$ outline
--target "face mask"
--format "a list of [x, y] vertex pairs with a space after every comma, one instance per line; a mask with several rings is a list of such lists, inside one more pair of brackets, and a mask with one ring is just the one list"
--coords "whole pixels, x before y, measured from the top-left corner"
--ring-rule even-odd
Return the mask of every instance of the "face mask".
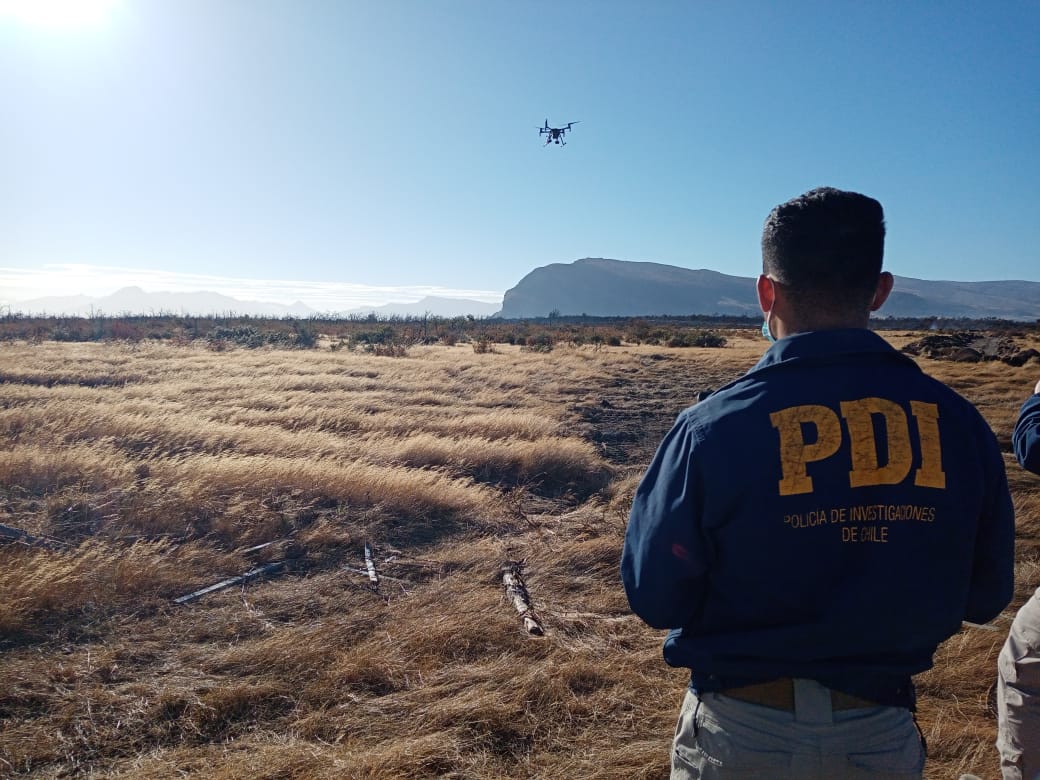
[[770, 344], [776, 343], [776, 340], [771, 333], [769, 328], [768, 313], [767, 316], [764, 320], [761, 327], [761, 332], [764, 338], [766, 338]]
[[[770, 330], [769, 322], [772, 312], [772, 305], [770, 309], [764, 312], [764, 319], [761, 328], [762, 335], [772, 346], [776, 341]], [[767, 275], [766, 280], [767, 278], [773, 287], [773, 295], [775, 299], [775, 289], [778, 282]]]

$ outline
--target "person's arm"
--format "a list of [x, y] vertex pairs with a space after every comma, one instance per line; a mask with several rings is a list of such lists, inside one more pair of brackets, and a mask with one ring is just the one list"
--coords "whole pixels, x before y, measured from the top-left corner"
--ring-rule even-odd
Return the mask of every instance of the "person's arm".
[[1035, 388], [1034, 395], [1025, 401], [1021, 409], [1012, 437], [1016, 457], [1020, 465], [1025, 469], [1034, 473], [1040, 474], [1040, 381]]
[[703, 545], [700, 540], [698, 509], [700, 502], [698, 481], [695, 471], [696, 436], [687, 420], [681, 417], [662, 442], [636, 492], [627, 527], [621, 565], [622, 578], [630, 606], [637, 615], [655, 629], [678, 628], [688, 624], [699, 611], [706, 587], [706, 564]]
[[981, 444], [984, 450], [986, 496], [976, 537], [974, 560], [965, 618], [969, 622], [983, 624], [995, 618], [1013, 598], [1014, 572], [1014, 548], [1015, 526], [1014, 511], [1002, 455], [996, 438], [986, 424], [982, 422]]

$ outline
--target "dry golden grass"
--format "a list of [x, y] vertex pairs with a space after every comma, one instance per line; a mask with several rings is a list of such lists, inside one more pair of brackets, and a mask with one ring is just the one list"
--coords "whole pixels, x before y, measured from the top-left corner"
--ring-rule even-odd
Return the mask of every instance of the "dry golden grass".
[[[479, 355], [468, 345], [413, 348], [406, 357], [384, 358], [341, 350], [215, 352], [186, 345], [0, 344], [0, 521], [51, 541], [51, 547], [0, 546], [0, 777], [209, 778], [666, 778], [669, 744], [687, 676], [660, 661], [661, 637], [630, 614], [618, 579], [618, 561], [631, 493], [660, 436], [697, 393], [735, 378], [758, 360], [764, 346], [759, 338], [732, 332], [726, 349], [558, 348], [547, 355], [502, 345]], [[935, 669], [920, 678], [920, 720], [931, 746], [927, 777], [996, 776], [995, 721], [989, 702], [997, 652], [1015, 607], [1040, 583], [1040, 482], [1007, 458], [1019, 522], [1018, 588], [996, 631], [967, 628], [940, 648]], [[1006, 446], [1019, 405], [1036, 380], [1037, 366], [921, 362], [979, 406]], [[500, 566], [520, 560], [544, 637], [526, 635], [501, 586]], [[267, 561], [286, 561], [283, 575], [216, 592], [183, 606], [172, 599]], [[364, 573], [364, 545], [369, 544], [383, 578], [376, 592]], [[886, 334], [897, 347], [919, 334]]]

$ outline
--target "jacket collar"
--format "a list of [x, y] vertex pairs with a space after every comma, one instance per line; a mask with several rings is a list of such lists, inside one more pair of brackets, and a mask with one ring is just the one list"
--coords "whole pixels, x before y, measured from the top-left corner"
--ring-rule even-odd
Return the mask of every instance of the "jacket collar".
[[752, 369], [753, 371], [793, 360], [831, 356], [870, 353], [891, 353], [905, 358], [882, 338], [871, 330], [859, 328], [815, 331], [800, 333], [780, 339], [774, 343]]

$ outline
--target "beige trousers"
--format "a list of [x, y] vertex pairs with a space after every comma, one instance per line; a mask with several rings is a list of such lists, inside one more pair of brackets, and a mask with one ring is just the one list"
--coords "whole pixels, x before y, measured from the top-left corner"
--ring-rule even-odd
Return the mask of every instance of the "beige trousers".
[[998, 721], [997, 747], [1001, 758], [1001, 769], [1004, 780], [1037, 780], [1040, 776], [1040, 590], [1039, 588], [1017, 613], [998, 659], [998, 683], [997, 687]]

